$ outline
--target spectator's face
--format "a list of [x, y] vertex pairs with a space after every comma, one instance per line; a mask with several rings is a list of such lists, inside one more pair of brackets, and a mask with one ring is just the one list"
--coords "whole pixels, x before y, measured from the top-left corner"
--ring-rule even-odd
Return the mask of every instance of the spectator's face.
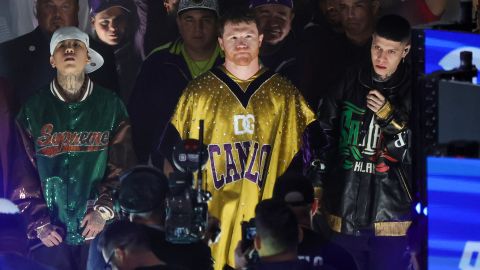
[[372, 41], [371, 54], [372, 62], [375, 73], [384, 79], [389, 78], [396, 70], [398, 66], [404, 57], [408, 54], [410, 47], [411, 46], [403, 42], [392, 41], [374, 34]]
[[204, 50], [210, 48], [210, 46], [216, 42], [216, 16], [213, 11], [205, 10], [197, 10], [188, 10], [181, 13], [177, 18], [177, 22], [180, 34], [183, 39], [185, 46], [198, 51]]
[[263, 35], [260, 35], [256, 25], [254, 22], [248, 23], [243, 22], [238, 24], [234, 24], [227, 22], [224, 27], [223, 35], [218, 40], [220, 45], [225, 54], [225, 59], [239, 66], [248, 66], [253, 60], [258, 59], [259, 49], [262, 43]]
[[85, 67], [89, 61], [88, 56], [88, 51], [86, 45], [82, 42], [78, 40], [73, 39], [69, 39], [61, 42], [57, 45], [52, 56], [50, 58], [50, 62], [57, 70], [57, 71], [63, 75], [77, 75], [84, 72]]
[[76, 0], [38, 0], [36, 6], [37, 14], [37, 18], [40, 28], [44, 31], [52, 35], [54, 31], [61, 27], [70, 26], [78, 26], [78, 6]]
[[294, 17], [292, 9], [286, 6], [278, 4], [267, 4], [255, 8], [255, 16], [257, 20], [259, 28], [264, 36], [264, 41], [269, 44], [274, 45], [278, 43], [284, 39], [289, 33], [291, 28], [291, 23]]
[[378, 7], [378, 2], [374, 0], [339, 0], [339, 5], [340, 15], [343, 27], [347, 33], [356, 34], [366, 33], [365, 32], [372, 28], [375, 17]]
[[341, 19], [339, 10], [338, 5], [338, 0], [322, 0], [319, 2], [320, 8], [321, 10], [324, 15], [329, 23], [333, 25], [337, 25], [341, 23]]
[[115, 46], [121, 43], [125, 38], [128, 20], [129, 13], [125, 10], [120, 7], [112, 7], [96, 14], [94, 18], [92, 18], [92, 25], [96, 32], [99, 39], [103, 42], [111, 46]]

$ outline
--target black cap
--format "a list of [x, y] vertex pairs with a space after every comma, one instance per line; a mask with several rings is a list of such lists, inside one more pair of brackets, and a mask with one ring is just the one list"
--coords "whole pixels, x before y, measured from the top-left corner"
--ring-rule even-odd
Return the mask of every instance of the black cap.
[[120, 181], [121, 181], [119, 194], [118, 198], [121, 209], [126, 212], [131, 213], [143, 213], [151, 211], [163, 204], [169, 191], [169, 183], [167, 177], [159, 170], [153, 167], [147, 166], [137, 166], [126, 172], [120, 176]]
[[300, 173], [287, 173], [278, 178], [275, 184], [273, 195], [274, 199], [283, 201], [290, 205], [295, 206], [307, 205], [313, 203], [314, 199], [314, 191], [312, 183], [304, 176]]
[[119, 7], [130, 13], [131, 8], [131, 5], [129, 1], [123, 0], [89, 0], [90, 14], [91, 17], [95, 16], [96, 14], [105, 10], [112, 7]]

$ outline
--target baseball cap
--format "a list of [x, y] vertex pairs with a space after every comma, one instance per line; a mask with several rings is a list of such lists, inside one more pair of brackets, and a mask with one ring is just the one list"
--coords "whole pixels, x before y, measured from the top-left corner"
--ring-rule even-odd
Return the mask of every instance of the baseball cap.
[[0, 199], [0, 214], [20, 214], [19, 208], [14, 203], [7, 199], [1, 198]]
[[314, 199], [314, 191], [313, 186], [309, 179], [308, 179], [300, 173], [286, 173], [277, 179], [274, 189], [273, 194], [273, 199], [284, 201], [288, 204], [294, 206], [300, 206], [307, 205], [313, 203]]
[[169, 183], [167, 177], [162, 172], [155, 168], [148, 166], [136, 166], [120, 176], [120, 188], [118, 196], [119, 203], [122, 210], [128, 213], [144, 213], [152, 211], [164, 202], [169, 190]]
[[250, 0], [250, 3], [249, 8], [255, 8], [259, 6], [270, 4], [278, 4], [286, 6], [293, 9], [293, 0]]
[[82, 42], [86, 45], [90, 59], [90, 61], [85, 67], [85, 72], [90, 73], [96, 70], [102, 66], [104, 62], [103, 57], [97, 52], [89, 47], [89, 36], [76, 27], [63, 27], [56, 30], [52, 36], [50, 43], [50, 54], [53, 55], [56, 47], [61, 41], [73, 39], [78, 40]]
[[178, 15], [182, 12], [192, 9], [202, 9], [214, 11], [217, 15], [218, 17], [219, 13], [218, 2], [217, 0], [180, 0], [178, 8], [177, 15]]
[[89, 0], [90, 14], [93, 18], [96, 14], [105, 10], [112, 7], [119, 7], [123, 9], [129, 13], [131, 8], [129, 4], [130, 3], [125, 0]]

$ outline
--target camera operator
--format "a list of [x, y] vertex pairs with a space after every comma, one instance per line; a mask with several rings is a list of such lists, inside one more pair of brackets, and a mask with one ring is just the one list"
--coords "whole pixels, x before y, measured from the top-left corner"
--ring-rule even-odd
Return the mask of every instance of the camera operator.
[[[320, 231], [320, 232], [312, 230], [311, 212], [314, 201], [314, 189], [311, 181], [300, 173], [291, 172], [283, 175], [277, 179], [273, 193], [273, 198], [279, 200], [286, 202], [295, 215], [302, 231], [302, 237], [298, 245], [297, 253], [299, 259], [309, 262], [315, 269], [330, 270], [356, 270], [357, 266], [352, 255], [342, 247], [334, 243], [330, 239], [330, 235], [328, 232], [328, 228]], [[315, 217], [324, 218], [320, 213]]]
[[138, 270], [142, 269], [159, 270], [179, 270], [185, 268], [180, 268], [172, 267], [164, 261], [159, 259], [153, 252], [153, 247], [150, 240], [147, 226], [140, 224], [136, 224], [125, 220], [112, 223], [102, 234], [99, 243], [99, 249], [101, 249], [105, 262], [104, 269], [109, 268], [119, 270]]
[[[150, 238], [153, 253], [162, 261], [171, 266], [175, 266], [184, 269], [206, 270], [213, 269], [210, 249], [205, 243], [201, 242], [186, 244], [173, 244], [165, 240], [165, 200], [169, 192], [169, 184], [168, 180], [163, 173], [153, 167], [143, 166], [136, 166], [119, 177], [121, 182], [118, 194], [118, 200], [121, 210], [123, 216], [133, 222], [138, 224], [142, 224], [147, 226], [146, 230]], [[101, 256], [100, 251], [93, 252], [90, 249], [88, 269], [98, 269], [100, 266], [97, 258]], [[190, 257], [185, 261], [185, 253]]]
[[[195, 243], [185, 244], [173, 244], [166, 241], [164, 228], [165, 218], [165, 199], [169, 191], [168, 180], [163, 173], [151, 167], [145, 166], [138, 166], [126, 173], [121, 178], [121, 185], [119, 193], [119, 202], [123, 213], [128, 214], [129, 221], [146, 225], [150, 228], [148, 231], [153, 247], [153, 251], [157, 257], [169, 264], [191, 269], [199, 270], [204, 269], [213, 269], [210, 248], [204, 243], [200, 241]], [[185, 261], [185, 253], [190, 257]]]
[[295, 215], [285, 202], [271, 199], [260, 201], [255, 209], [255, 220], [256, 234], [253, 241], [254, 247], [259, 257], [258, 261], [250, 264], [246, 258], [247, 254], [250, 254], [252, 248], [242, 251], [242, 241], [239, 242], [235, 251], [235, 259], [236, 269], [247, 269], [262, 270], [273, 269], [277, 270], [288, 269], [304, 270], [313, 269], [309, 263], [303, 260], [297, 259], [297, 248], [302, 232], [296, 219]]

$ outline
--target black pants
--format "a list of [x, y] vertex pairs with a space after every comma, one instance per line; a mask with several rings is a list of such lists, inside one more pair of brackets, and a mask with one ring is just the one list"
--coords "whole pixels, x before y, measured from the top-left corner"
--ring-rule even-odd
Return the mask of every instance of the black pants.
[[358, 266], [358, 270], [406, 270], [409, 263], [409, 255], [407, 251], [407, 236], [399, 237], [362, 236], [353, 236], [334, 233], [332, 239], [332, 241], [343, 247], [352, 254]]
[[31, 259], [38, 262], [48, 266], [54, 267], [55, 269], [68, 270], [85, 270], [89, 247], [89, 244], [77, 245], [68, 245], [62, 242], [60, 245], [52, 247], [47, 247], [43, 245], [40, 246], [31, 250], [30, 255]]

